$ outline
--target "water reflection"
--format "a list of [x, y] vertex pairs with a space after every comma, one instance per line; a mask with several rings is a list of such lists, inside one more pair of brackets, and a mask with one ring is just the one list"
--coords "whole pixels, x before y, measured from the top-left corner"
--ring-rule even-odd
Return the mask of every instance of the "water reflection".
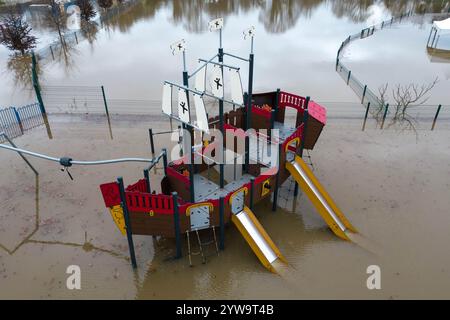
[[240, 14], [255, 10], [259, 11], [258, 16], [259, 21], [263, 24], [266, 31], [272, 33], [282, 33], [294, 27], [300, 17], [310, 18], [315, 10], [322, 5], [330, 6], [333, 14], [339, 18], [347, 18], [351, 21], [357, 23], [366, 21], [371, 14], [372, 7], [376, 5], [384, 7], [392, 15], [398, 15], [413, 9], [416, 13], [429, 12], [443, 12], [449, 6], [448, 1], [439, 2], [428, 0], [429, 1], [405, 0], [399, 1], [385, 0], [381, 2], [372, 0], [343, 0], [339, 1], [327, 0], [269, 0], [265, 1], [253, 0], [221, 0], [215, 1], [193, 0], [176, 0], [172, 1], [162, 0], [145, 0], [140, 2], [126, 13], [108, 23], [111, 26], [117, 26], [122, 33], [127, 31], [137, 22], [143, 19], [154, 18], [157, 12], [162, 9], [171, 9], [170, 21], [175, 25], [181, 25], [187, 31], [193, 33], [205, 32], [208, 22], [214, 18]]
[[[209, 20], [220, 16], [225, 18], [231, 15], [246, 14], [251, 11], [258, 10], [259, 21], [263, 24], [267, 32], [276, 33], [284, 32], [295, 26], [300, 16], [310, 18], [312, 14], [319, 6], [324, 5], [331, 7], [332, 13], [338, 18], [346, 18], [354, 22], [365, 22], [370, 15], [372, 6], [376, 5], [384, 8], [392, 15], [398, 15], [410, 10], [417, 13], [430, 12], [446, 12], [450, 7], [449, 1], [415, 0], [385, 0], [381, 1], [367, 0], [268, 0], [264, 1], [258, 0], [219, 0], [215, 1], [195, 0], [142, 0], [133, 2], [133, 5], [119, 4], [120, 9], [108, 11], [108, 14], [100, 12], [103, 24], [109, 27], [117, 28], [122, 32], [127, 32], [136, 23], [144, 19], [153, 19], [162, 8], [171, 10], [170, 21], [175, 25], [182, 25], [185, 30], [197, 33], [205, 31]], [[26, 19], [33, 23], [33, 28], [42, 31], [54, 31], [59, 27], [49, 10], [41, 9], [37, 11], [29, 8], [24, 12]], [[107, 15], [114, 15], [113, 19]]]
[[81, 33], [84, 38], [92, 45], [97, 39], [97, 34], [99, 30], [99, 27], [97, 23], [93, 22], [88, 22], [84, 20], [82, 20], [81, 25]]
[[431, 63], [450, 63], [450, 50], [448, 50], [433, 48], [427, 47], [427, 53]]
[[266, 2], [261, 9], [259, 16], [259, 21], [263, 24], [266, 31], [272, 33], [282, 33], [295, 26], [300, 15], [310, 19], [312, 12], [324, 2], [323, 0], [290, 1], [276, 0]]
[[350, 0], [342, 0], [340, 1], [332, 1], [332, 10], [335, 15], [340, 18], [344, 17], [348, 18], [352, 21], [357, 22], [363, 22], [369, 18], [370, 14], [369, 8], [375, 3], [371, 0], [362, 0], [358, 1]]
[[[336, 50], [343, 38], [369, 21], [375, 21], [413, 9], [417, 12], [425, 10], [445, 11], [449, 1], [434, 3], [430, 1], [400, 1], [348, 0], [339, 1], [323, 0], [221, 0], [215, 1], [193, 0], [135, 0], [112, 8], [101, 15], [101, 24], [85, 23], [78, 34], [79, 38], [86, 38], [91, 47], [90, 56], [84, 44], [76, 39], [53, 46], [41, 54], [47, 58], [40, 61], [41, 68], [46, 70], [44, 80], [72, 85], [91, 85], [102, 83], [115, 94], [115, 98], [149, 100], [159, 96], [159, 83], [162, 78], [171, 74], [176, 66], [166, 66], [163, 77], [160, 69], [155, 67], [155, 61], [162, 61], [167, 58], [165, 49], [168, 43], [183, 35], [180, 28], [190, 33], [190, 57], [196, 56], [205, 40], [200, 41], [198, 37], [208, 37], [207, 24], [209, 20], [220, 16], [225, 18], [226, 29], [236, 35], [248, 25], [255, 25], [259, 31], [255, 49], [259, 52], [266, 50], [265, 59], [281, 53], [280, 61], [286, 61], [295, 69], [319, 77], [326, 77], [330, 88], [335, 88], [334, 76], [324, 74], [332, 68], [325, 63], [332, 60]], [[257, 59], [255, 68], [267, 74], [276, 72], [279, 78], [276, 85], [288, 90], [299, 88], [318, 99], [338, 101], [352, 101], [351, 96], [337, 87], [325, 96], [320, 81], [311, 78], [306, 82], [269, 63]], [[28, 103], [24, 96], [11, 98], [12, 84], [22, 84], [26, 87], [30, 78], [20, 71], [20, 67], [12, 62], [7, 73], [16, 72], [15, 79], [0, 89], [0, 96], [4, 103]], [[36, 13], [29, 17], [33, 22], [34, 29], [44, 37], [58, 38], [54, 23]], [[273, 82], [258, 76], [258, 90], [271, 90]], [[111, 80], [118, 73], [128, 75], [129, 87], [120, 86], [119, 79]], [[258, 44], [274, 42], [273, 34], [284, 38], [272, 48]], [[242, 49], [241, 43], [233, 42], [233, 48]], [[62, 68], [55, 67], [51, 60], [59, 62]], [[302, 53], [302, 61], [297, 59], [296, 51]], [[94, 48], [96, 41], [102, 41], [102, 45]], [[301, 36], [309, 41], [295, 41]], [[295, 35], [286, 32], [295, 28]], [[127, 33], [126, 37], [119, 36], [118, 33]], [[162, 31], [167, 40], [161, 39]], [[123, 57], [133, 57], [132, 61]], [[150, 69], [152, 76], [148, 77]]]
[[[15, 54], [10, 56], [6, 66], [9, 73], [13, 76], [15, 87], [22, 89], [28, 89], [32, 88], [32, 69], [31, 56], [29, 55]], [[37, 68], [38, 77], [42, 74], [42, 68]]]

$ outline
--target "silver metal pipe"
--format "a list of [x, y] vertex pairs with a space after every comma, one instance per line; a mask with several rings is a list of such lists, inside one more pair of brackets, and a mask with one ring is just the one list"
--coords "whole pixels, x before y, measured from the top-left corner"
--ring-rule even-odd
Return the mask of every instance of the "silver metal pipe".
[[212, 58], [195, 70], [192, 74], [188, 75], [188, 79], [189, 78], [193, 77], [196, 74], [210, 62], [215, 59], [218, 55], [219, 54], [215, 54]]
[[223, 52], [225, 53], [223, 54], [243, 61], [249, 62], [249, 59], [243, 58], [244, 57], [239, 57], [239, 56], [228, 53]]
[[238, 70], [240, 70], [240, 68], [225, 64], [220, 62], [208, 61], [204, 59], [199, 59], [199, 61], [204, 62], [205, 62], [216, 65], [223, 67], [227, 67], [231, 69]]
[[[29, 161], [22, 153], [18, 152], [18, 153], [31, 169], [36, 175], [39, 175], [38, 171], [34, 168], [34, 167]], [[11, 145], [13, 147], [17, 148], [17, 147], [14, 143], [9, 137], [6, 133], [2, 132], [1, 131], [0, 136], [3, 136]]]
[[182, 54], [183, 60], [183, 71], [187, 72], [185, 71], [187, 71], [186, 66], [186, 55], [184, 50]]
[[[89, 161], [82, 161], [74, 160], [70, 161], [71, 164], [78, 165], [95, 165], [108, 164], [124, 162], [153, 162], [154, 159], [138, 158], [120, 158], [116, 159], [103, 160]], [[0, 148], [1, 148], [25, 154], [42, 159], [56, 162], [60, 164], [60, 158], [53, 157], [46, 155], [30, 151], [23, 149], [17, 148], [2, 144], [0, 144]]]

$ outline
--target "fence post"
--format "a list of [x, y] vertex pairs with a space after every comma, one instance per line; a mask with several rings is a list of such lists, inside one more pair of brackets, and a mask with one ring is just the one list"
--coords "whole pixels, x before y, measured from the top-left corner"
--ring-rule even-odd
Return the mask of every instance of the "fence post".
[[219, 234], [219, 246], [220, 250], [224, 250], [224, 236], [225, 232], [224, 227], [224, 197], [220, 197], [219, 200], [219, 222], [220, 224], [219, 229], [220, 227]]
[[437, 119], [441, 109], [442, 105], [440, 104], [438, 107], [437, 111], [434, 118], [431, 130], [434, 130]]
[[174, 227], [176, 246], [176, 253], [175, 257], [176, 259], [181, 258], [182, 254], [181, 249], [181, 245], [180, 226], [179, 207], [178, 208], [177, 192], [172, 192], [173, 203], [174, 215]]
[[361, 104], [364, 104], [364, 101], [367, 89], [367, 85], [365, 85], [364, 88], [362, 98]]
[[55, 59], [53, 50], [51, 45], [49, 46], [52, 57], [52, 61], [53, 60]]
[[109, 113], [106, 97], [105, 92], [103, 84], [101, 87], [102, 93], [104, 104], [105, 109], [106, 113], [106, 114], [109, 118]]
[[381, 128], [379, 129], [383, 129], [384, 125], [388, 110], [389, 104], [386, 104], [385, 110], [382, 121]]
[[40, 105], [41, 113], [46, 114], [45, 106], [44, 105], [40, 90], [40, 88], [37, 71], [36, 69], [37, 67], [36, 58], [33, 50], [32, 52], [32, 79], [33, 85], [36, 95], [36, 97]]
[[21, 134], [25, 133], [24, 132], [23, 125], [19, 114], [16, 108], [14, 107], [12, 108], [15, 114], [16, 119], [19, 125], [20, 131], [21, 129]]
[[351, 75], [351, 70], [349, 70], [348, 75], [347, 81], [347, 85], [349, 85], [349, 83]]
[[366, 110], [364, 119], [363, 124], [362, 131], [366, 130], [365, 129], [367, 119], [370, 106], [370, 102], [368, 102]]
[[123, 212], [125, 222], [128, 244], [130, 253], [130, 257], [133, 268], [137, 268], [137, 264], [135, 254], [134, 244], [132, 236], [132, 232], [130, 219], [125, 193], [123, 181], [123, 177], [119, 177], [118, 176], [117, 181], [119, 185], [119, 189], [121, 201], [121, 204]]
[[156, 154], [155, 153], [154, 143], [153, 136], [152, 128], [149, 128], [149, 134], [150, 144], [152, 155]]

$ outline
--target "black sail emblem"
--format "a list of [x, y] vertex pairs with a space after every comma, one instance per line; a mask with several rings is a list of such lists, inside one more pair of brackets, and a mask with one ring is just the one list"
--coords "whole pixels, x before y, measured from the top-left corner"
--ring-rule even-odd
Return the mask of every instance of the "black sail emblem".
[[216, 83], [217, 89], [218, 91], [221, 86], [222, 88], [222, 84], [220, 83], [221, 79], [219, 78], [215, 78], [214, 82]]
[[180, 107], [182, 108], [183, 114], [187, 111], [189, 110], [186, 108], [186, 103], [184, 102], [180, 102]]

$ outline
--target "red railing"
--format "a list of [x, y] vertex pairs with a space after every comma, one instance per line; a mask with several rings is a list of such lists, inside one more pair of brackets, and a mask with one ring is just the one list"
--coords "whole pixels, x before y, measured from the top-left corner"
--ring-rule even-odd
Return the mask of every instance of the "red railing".
[[125, 192], [128, 209], [135, 212], [147, 212], [153, 211], [154, 213], [165, 214], [173, 214], [173, 200], [172, 196], [160, 194], [155, 195], [146, 193], [136, 192]]
[[303, 112], [305, 101], [306, 99], [303, 97], [285, 92], [280, 92], [279, 96], [278, 107], [280, 108], [291, 107], [297, 109], [297, 111]]

